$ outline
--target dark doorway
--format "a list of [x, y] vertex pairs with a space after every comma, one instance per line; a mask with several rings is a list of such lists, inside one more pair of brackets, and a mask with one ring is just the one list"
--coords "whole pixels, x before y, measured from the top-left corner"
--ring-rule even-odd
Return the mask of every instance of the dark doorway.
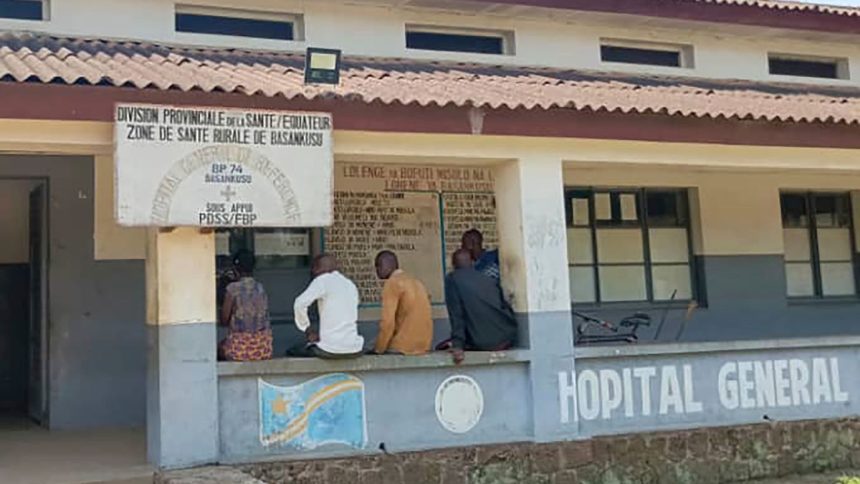
[[44, 425], [47, 408], [45, 396], [47, 351], [46, 337], [47, 319], [46, 307], [47, 301], [47, 185], [40, 180], [0, 179], [0, 247], [4, 247], [0, 263], [0, 420], [7, 422], [29, 418]]

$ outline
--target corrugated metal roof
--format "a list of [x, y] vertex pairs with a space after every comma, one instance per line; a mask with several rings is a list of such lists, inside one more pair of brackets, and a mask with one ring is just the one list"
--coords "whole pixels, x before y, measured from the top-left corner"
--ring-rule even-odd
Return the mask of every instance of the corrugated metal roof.
[[689, 78], [411, 60], [352, 57], [343, 58], [340, 86], [306, 86], [303, 77], [304, 56], [300, 54], [166, 46], [139, 42], [60, 38], [28, 33], [0, 33], [0, 81], [126, 87], [145, 89], [222, 92], [310, 99], [333, 98], [366, 103], [473, 106], [489, 109], [505, 108], [538, 110], [555, 108], [626, 113], [654, 113], [685, 117], [751, 119], [788, 122], [860, 123], [860, 88]]

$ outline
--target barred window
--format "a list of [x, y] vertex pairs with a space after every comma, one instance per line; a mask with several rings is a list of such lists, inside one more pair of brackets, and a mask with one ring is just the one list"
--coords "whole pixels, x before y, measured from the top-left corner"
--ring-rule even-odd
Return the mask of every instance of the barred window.
[[568, 248], [572, 303], [601, 303], [631, 301], [668, 301], [674, 292], [676, 300], [688, 300], [692, 298], [694, 284], [693, 278], [687, 191], [668, 189], [639, 189], [617, 190], [589, 189], [568, 189], [566, 193], [568, 229]]
[[817, 298], [847, 296], [854, 296], [856, 292], [856, 273], [854, 261], [854, 246], [850, 195], [846, 193], [785, 192], [781, 194], [781, 199], [787, 292], [788, 297], [813, 297]]

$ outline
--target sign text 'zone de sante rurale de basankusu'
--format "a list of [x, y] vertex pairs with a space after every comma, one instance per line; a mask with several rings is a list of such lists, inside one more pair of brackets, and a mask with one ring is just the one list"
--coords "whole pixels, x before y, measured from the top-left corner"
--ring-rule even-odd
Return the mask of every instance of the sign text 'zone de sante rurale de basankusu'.
[[332, 182], [333, 160], [331, 115], [325, 113], [273, 111], [129, 104], [115, 106], [116, 217], [119, 224], [129, 226], [277, 227], [303, 227], [326, 226], [332, 224]]

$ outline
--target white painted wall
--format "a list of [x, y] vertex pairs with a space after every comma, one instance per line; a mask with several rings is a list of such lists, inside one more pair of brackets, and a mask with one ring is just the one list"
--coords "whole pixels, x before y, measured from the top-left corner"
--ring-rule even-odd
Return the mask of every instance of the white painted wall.
[[[348, 2], [329, 0], [248, 0], [241, 4], [242, 8], [296, 14], [303, 16], [306, 41], [287, 42], [179, 33], [174, 32], [174, 2], [170, 0], [52, 0], [49, 20], [43, 22], [0, 20], [0, 29], [42, 31], [60, 35], [140, 39], [158, 42], [295, 51], [300, 51], [309, 46], [340, 48], [349, 54], [485, 62], [489, 63], [640, 72], [722, 78], [811, 82], [844, 85], [860, 85], [860, 39], [856, 36], [838, 36], [822, 33], [803, 32], [623, 16], [513, 8], [493, 13], [473, 13], [375, 5], [359, 0]], [[404, 31], [406, 23], [507, 30], [515, 31], [515, 55], [508, 56], [409, 51], [405, 48]], [[598, 57], [600, 37], [692, 44], [695, 51], [695, 67], [687, 69], [633, 66], [621, 64], [603, 64]], [[767, 52], [790, 53], [850, 58], [850, 80], [812, 80], [768, 75], [767, 70]], [[235, 7], [237, 2], [227, 0], [184, 0], [183, 4]]]
[[20, 264], [29, 262], [29, 194], [34, 185], [34, 181], [24, 180], [0, 180], [0, 264]]

